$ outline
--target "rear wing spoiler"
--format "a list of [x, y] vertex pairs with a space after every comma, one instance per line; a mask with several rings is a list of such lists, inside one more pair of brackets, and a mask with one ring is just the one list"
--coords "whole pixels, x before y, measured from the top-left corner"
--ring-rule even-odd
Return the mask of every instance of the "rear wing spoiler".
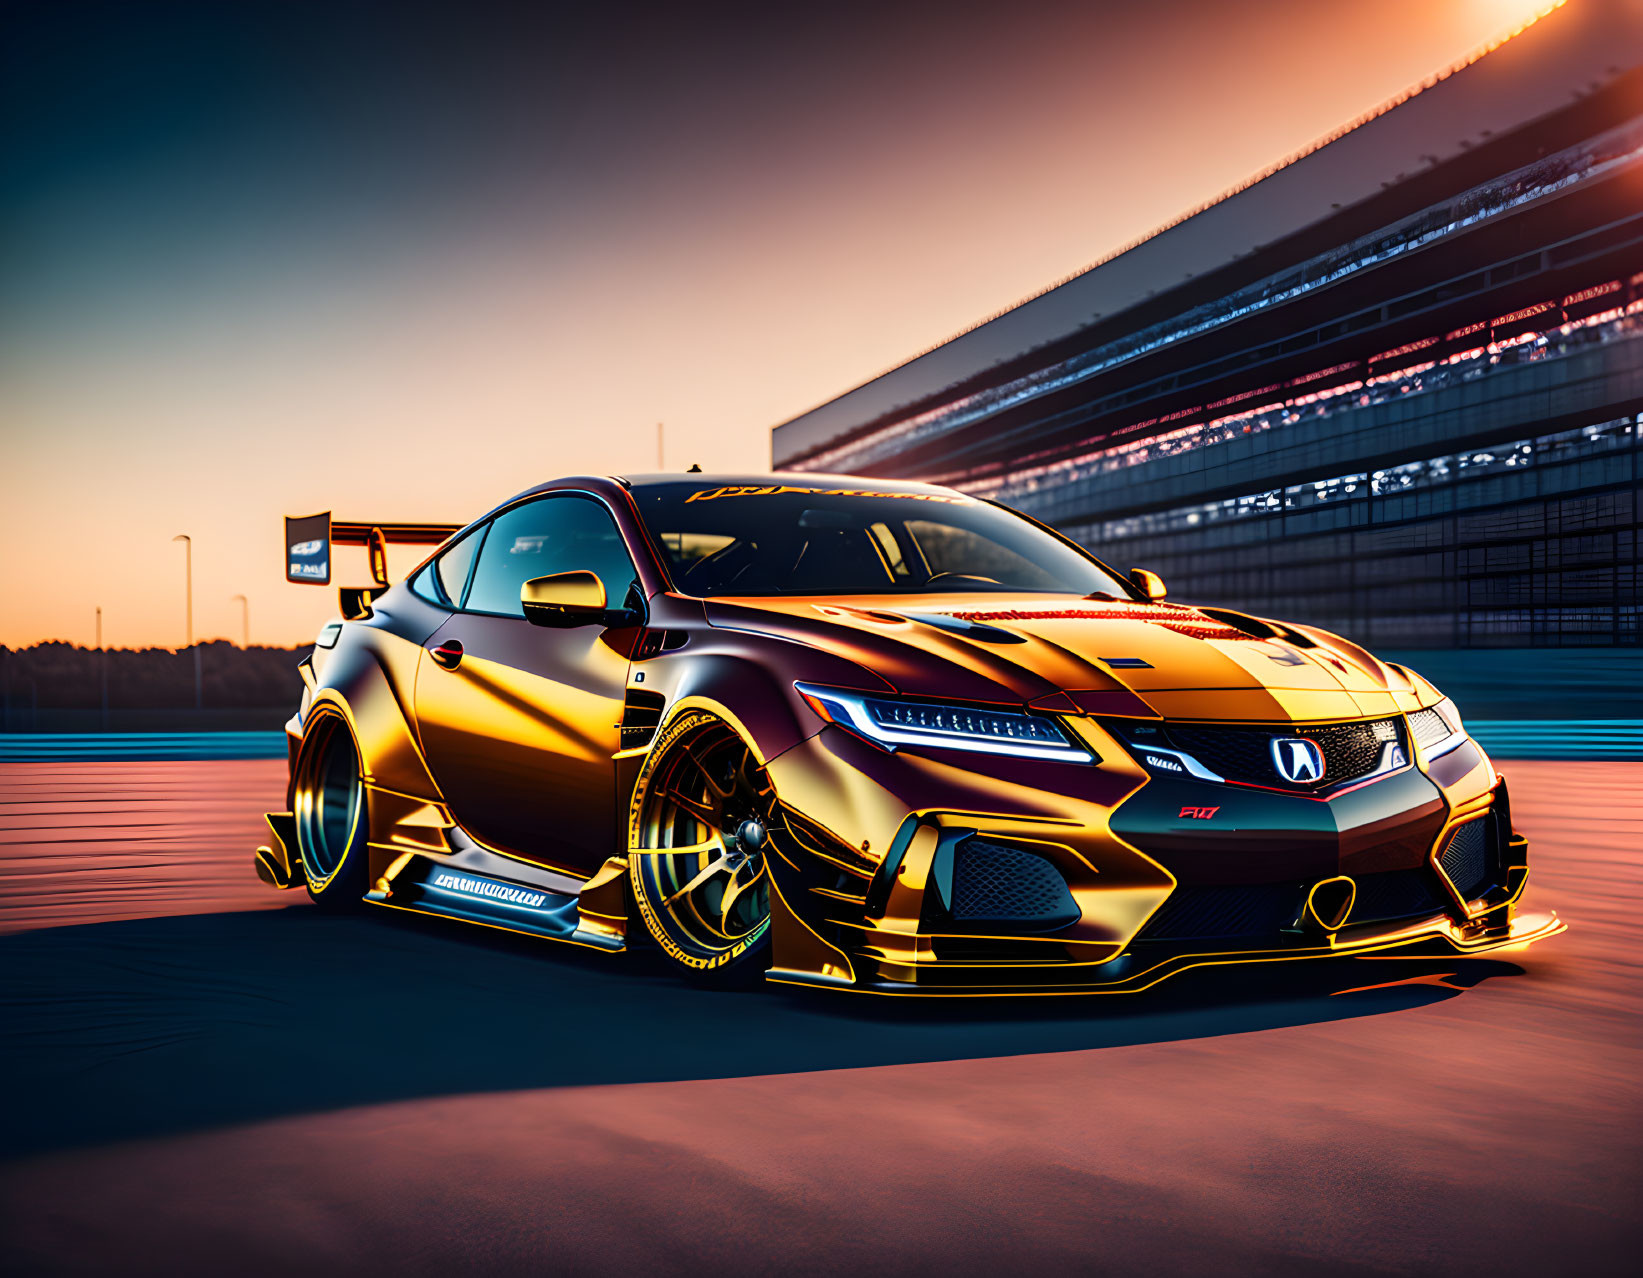
[[355, 545], [367, 547], [373, 583], [372, 587], [342, 587], [341, 591], [342, 615], [350, 618], [362, 615], [369, 602], [390, 585], [386, 550], [389, 544], [438, 546], [464, 525], [382, 521], [358, 522], [334, 520], [330, 512], [285, 519], [286, 577], [288, 582], [326, 586], [331, 582], [332, 546]]

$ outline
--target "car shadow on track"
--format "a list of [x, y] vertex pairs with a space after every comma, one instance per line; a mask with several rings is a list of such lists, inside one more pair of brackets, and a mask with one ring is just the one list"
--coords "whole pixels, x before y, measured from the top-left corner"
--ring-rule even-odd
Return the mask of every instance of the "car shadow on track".
[[0, 1076], [9, 1099], [0, 1152], [12, 1156], [405, 1099], [502, 1090], [756, 1075], [1112, 1047], [1259, 1031], [1408, 1009], [1451, 998], [1485, 979], [1522, 973], [1513, 963], [1484, 959], [1339, 961], [1191, 972], [1142, 995], [1072, 999], [892, 1000], [804, 991], [713, 992], [692, 987], [643, 954], [612, 956], [388, 913], [339, 918], [297, 907], [281, 911], [189, 916], [55, 928], [0, 937]]

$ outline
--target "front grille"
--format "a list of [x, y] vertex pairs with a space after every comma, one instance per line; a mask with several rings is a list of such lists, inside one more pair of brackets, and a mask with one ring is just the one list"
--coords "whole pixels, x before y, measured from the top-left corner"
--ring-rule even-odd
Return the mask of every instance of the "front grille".
[[[1381, 719], [1340, 724], [1284, 727], [1205, 726], [1169, 724], [1166, 729], [1170, 742], [1228, 780], [1253, 784], [1306, 790], [1343, 784], [1375, 772], [1386, 744], [1402, 743], [1402, 734], [1396, 719]], [[1287, 737], [1312, 739], [1321, 750], [1326, 768], [1321, 782], [1296, 786], [1280, 776], [1272, 759], [1272, 741]]]
[[1137, 940], [1221, 939], [1277, 935], [1296, 920], [1304, 906], [1305, 888], [1298, 884], [1265, 884], [1255, 885], [1177, 887], [1139, 933]]
[[1348, 921], [1352, 924], [1382, 922], [1432, 915], [1443, 911], [1443, 902], [1436, 893], [1429, 870], [1410, 869], [1365, 875], [1355, 879], [1357, 891]]
[[1478, 819], [1457, 827], [1451, 834], [1439, 858], [1440, 866], [1463, 900], [1471, 900], [1480, 895], [1490, 884], [1491, 877], [1489, 865], [1487, 819]]
[[1050, 862], [1021, 848], [988, 842], [972, 836], [961, 841], [954, 851], [951, 916], [955, 922], [1033, 924], [1045, 929], [1074, 922], [1081, 914], [1062, 876]]
[[1416, 741], [1424, 748], [1441, 741], [1450, 735], [1449, 727], [1435, 710], [1428, 709], [1413, 712], [1408, 717], [1409, 726]]

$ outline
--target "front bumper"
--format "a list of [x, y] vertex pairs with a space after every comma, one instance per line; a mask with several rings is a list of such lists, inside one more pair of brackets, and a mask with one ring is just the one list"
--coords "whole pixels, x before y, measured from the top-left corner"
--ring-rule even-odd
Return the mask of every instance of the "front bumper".
[[[991, 760], [978, 776], [974, 756], [889, 754], [832, 727], [769, 763], [789, 815], [789, 837], [771, 863], [775, 982], [916, 995], [1135, 992], [1191, 968], [1376, 953], [1456, 955], [1524, 945], [1564, 929], [1555, 915], [1516, 916], [1527, 878], [1527, 842], [1512, 833], [1506, 786], [1479, 750], [1431, 771], [1415, 766], [1328, 799], [1151, 776], [1095, 724], [1079, 725], [1102, 761], [1100, 767]], [[991, 857], [1002, 848], [1048, 862], [1065, 884], [1065, 914], [1009, 919], [979, 918], [964, 898], [965, 850], [979, 846]]]

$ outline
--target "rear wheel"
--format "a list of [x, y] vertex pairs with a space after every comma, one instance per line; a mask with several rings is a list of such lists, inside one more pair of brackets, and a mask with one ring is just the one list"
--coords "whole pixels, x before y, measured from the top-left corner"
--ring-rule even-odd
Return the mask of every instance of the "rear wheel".
[[629, 870], [632, 893], [647, 932], [674, 964], [692, 976], [715, 983], [738, 984], [756, 979], [769, 966], [770, 918], [767, 842], [776, 814], [775, 794], [766, 773], [739, 734], [721, 719], [705, 712], [689, 711], [669, 725], [658, 738], [636, 785], [629, 826]]
[[348, 723], [335, 712], [322, 712], [308, 727], [296, 768], [293, 810], [298, 845], [307, 891], [316, 903], [326, 908], [345, 909], [358, 905], [367, 888], [367, 838], [366, 801], [358, 755]]

